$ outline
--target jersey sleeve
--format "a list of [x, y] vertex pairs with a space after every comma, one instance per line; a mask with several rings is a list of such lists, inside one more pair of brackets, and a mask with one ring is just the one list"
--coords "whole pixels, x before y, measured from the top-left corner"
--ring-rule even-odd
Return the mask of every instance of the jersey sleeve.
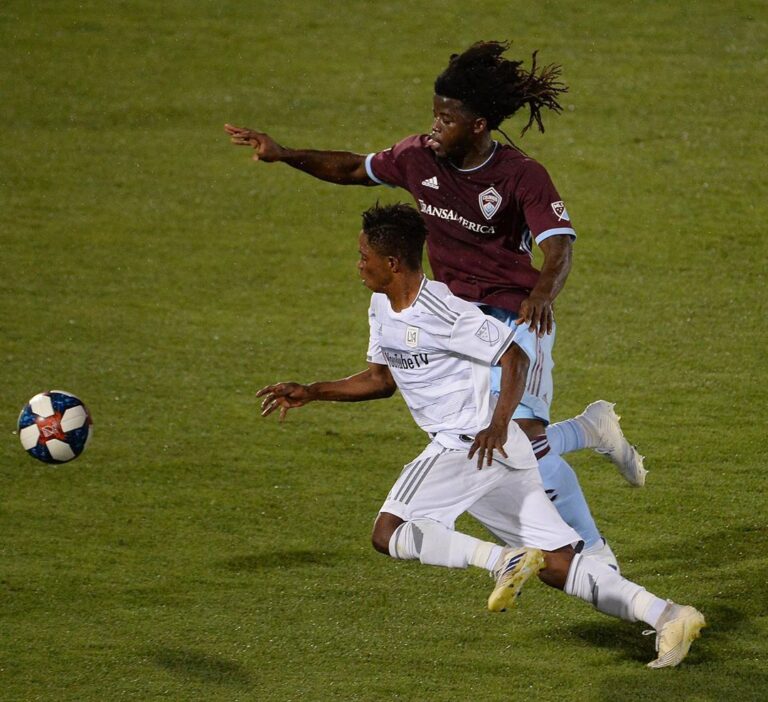
[[535, 161], [529, 160], [523, 177], [519, 186], [521, 195], [520, 199], [528, 226], [537, 245], [547, 238], [557, 235], [567, 235], [574, 239], [576, 235], [566, 208], [549, 175], [542, 165]]
[[525, 352], [529, 359], [531, 364], [535, 364], [540, 353], [539, 349], [540, 341], [535, 331], [531, 331], [526, 323], [520, 323], [514, 329], [512, 335], [511, 342], [516, 344]]
[[453, 352], [488, 365], [495, 365], [513, 341], [513, 331], [499, 320], [483, 314], [478, 308], [461, 313], [454, 323], [448, 344], [449, 350]]
[[386, 360], [382, 352], [380, 344], [382, 325], [378, 319], [376, 310], [377, 304], [376, 296], [372, 295], [368, 313], [369, 323], [369, 343], [366, 358], [368, 362], [382, 365], [386, 365]]
[[366, 158], [365, 163], [366, 172], [370, 179], [379, 184], [401, 187], [407, 189], [406, 169], [410, 151], [415, 148], [420, 147], [420, 136], [409, 136], [384, 151], [369, 154]]

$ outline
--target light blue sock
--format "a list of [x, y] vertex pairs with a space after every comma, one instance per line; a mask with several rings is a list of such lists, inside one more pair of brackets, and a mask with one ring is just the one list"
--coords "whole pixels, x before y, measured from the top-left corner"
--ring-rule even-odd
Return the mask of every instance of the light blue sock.
[[550, 424], [546, 429], [546, 434], [552, 451], [557, 454], [563, 454], [588, 447], [588, 440], [584, 429], [576, 419], [569, 419], [554, 424]]
[[593, 519], [589, 508], [575, 473], [565, 460], [551, 450], [548, 454], [539, 459], [539, 468], [544, 487], [564, 521], [577, 531], [587, 548], [595, 544], [601, 539], [601, 535]]

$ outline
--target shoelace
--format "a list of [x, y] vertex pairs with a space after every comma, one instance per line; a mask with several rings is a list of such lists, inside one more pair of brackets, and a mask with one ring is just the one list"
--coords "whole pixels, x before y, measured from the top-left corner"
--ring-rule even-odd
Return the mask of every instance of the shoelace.
[[659, 636], [659, 632], [653, 629], [642, 630], [642, 635], [644, 636], [648, 636], [656, 634], [655, 646], [655, 650], [658, 651]]

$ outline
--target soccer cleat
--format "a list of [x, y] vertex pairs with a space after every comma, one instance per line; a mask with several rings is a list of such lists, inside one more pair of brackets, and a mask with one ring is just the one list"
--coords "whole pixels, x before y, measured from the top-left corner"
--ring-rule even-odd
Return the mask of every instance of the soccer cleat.
[[656, 632], [656, 649], [658, 657], [646, 665], [650, 668], [660, 668], [676, 666], [685, 658], [689, 651], [692, 642], [700, 636], [700, 631], [707, 625], [704, 616], [692, 606], [682, 606], [669, 601], [659, 622], [664, 622]]
[[529, 548], [504, 549], [494, 574], [496, 578], [495, 587], [488, 600], [488, 609], [493, 612], [501, 612], [514, 606], [523, 586], [529, 578], [537, 574], [545, 565], [543, 553], [539, 549]]
[[583, 548], [581, 552], [583, 556], [590, 557], [607, 565], [619, 573], [620, 569], [615, 555], [605, 539], [602, 536], [601, 539], [589, 548]]
[[619, 424], [620, 417], [614, 411], [614, 404], [603, 400], [599, 400], [591, 404], [576, 418], [588, 424], [590, 432], [598, 442], [594, 450], [598, 453], [606, 455], [617, 468], [626, 481], [634, 487], [640, 487], [644, 485], [647, 471], [643, 466], [644, 457], [625, 438]]

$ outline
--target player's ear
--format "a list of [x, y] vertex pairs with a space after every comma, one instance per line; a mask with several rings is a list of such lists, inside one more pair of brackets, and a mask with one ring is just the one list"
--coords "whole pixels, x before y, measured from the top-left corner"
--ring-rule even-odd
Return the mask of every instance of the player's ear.
[[478, 117], [474, 119], [473, 128], [473, 133], [480, 134], [487, 130], [488, 127], [486, 118], [482, 117]]
[[393, 256], [388, 256], [387, 258], [389, 266], [392, 272], [399, 272], [401, 268], [400, 261], [397, 257]]

